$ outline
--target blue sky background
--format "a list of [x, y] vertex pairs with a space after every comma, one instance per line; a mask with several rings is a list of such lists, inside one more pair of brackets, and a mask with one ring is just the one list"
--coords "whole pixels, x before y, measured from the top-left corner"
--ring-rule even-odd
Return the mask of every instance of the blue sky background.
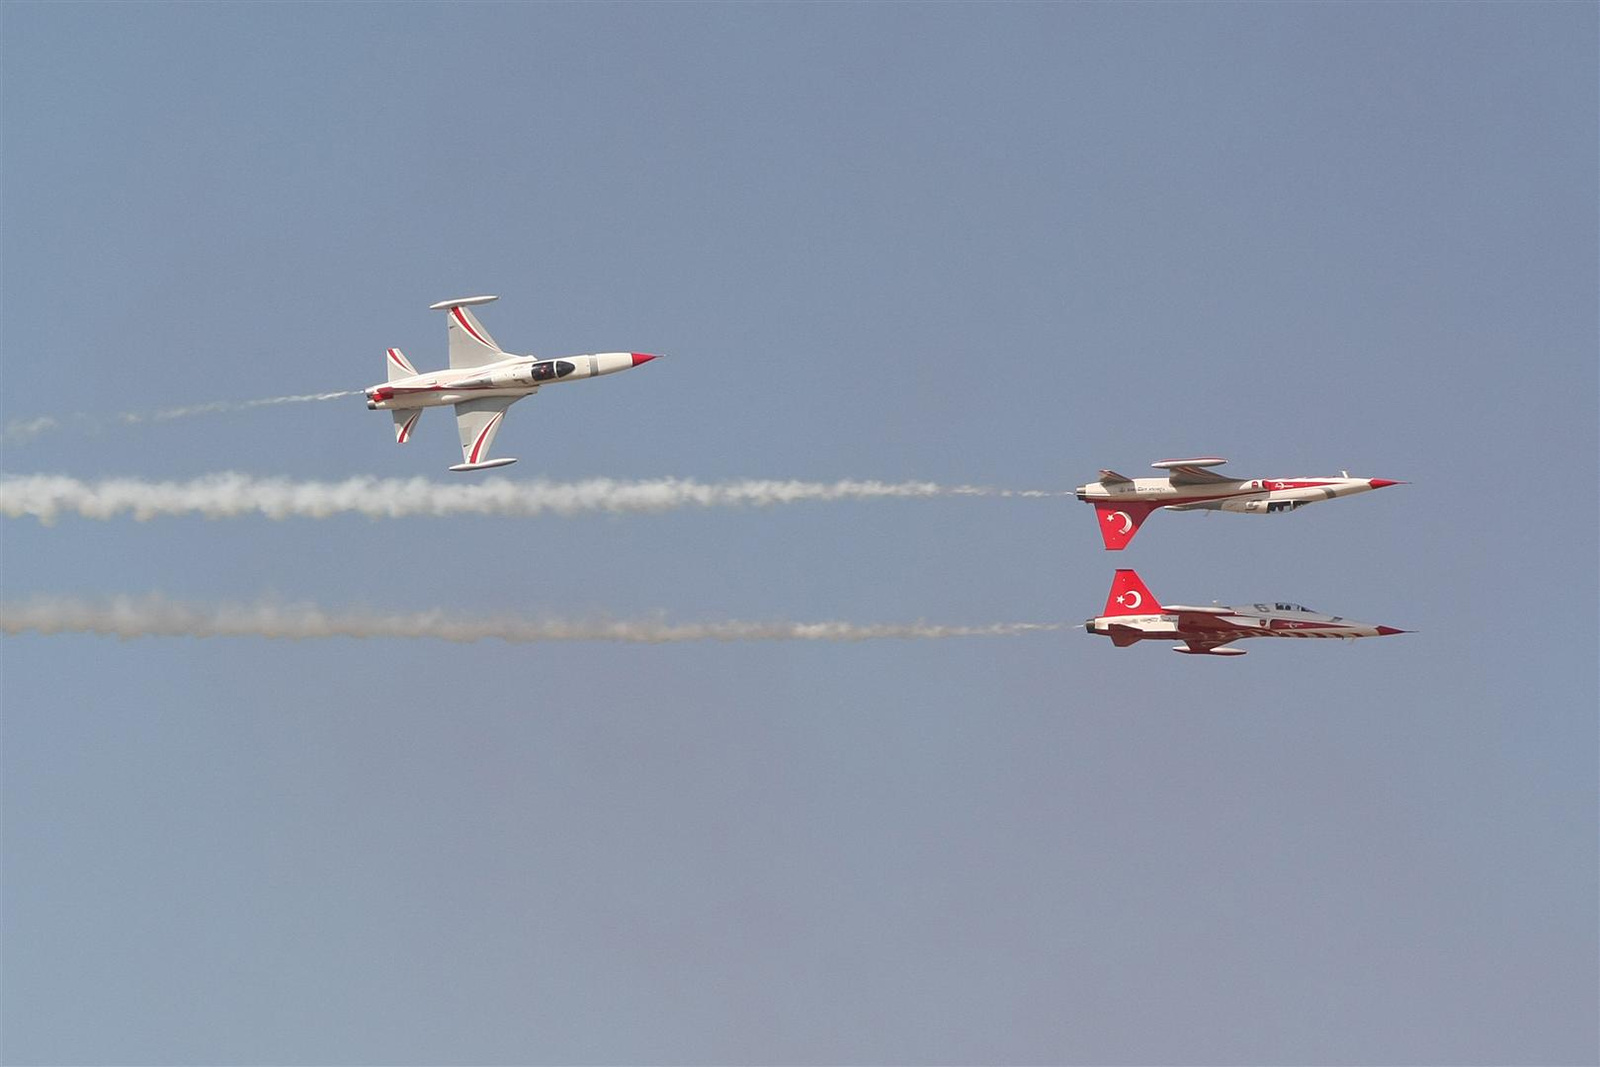
[[[498, 438], [512, 478], [882, 478], [1056, 489], [1172, 455], [1223, 454], [1242, 475], [1357, 473], [1413, 484], [1281, 517], [1158, 515], [1120, 557], [1101, 551], [1091, 510], [1070, 498], [921, 500], [558, 520], [3, 522], [3, 595], [157, 593], [205, 603], [273, 598], [400, 611], [967, 623], [1078, 620], [1098, 612], [1116, 565], [1135, 565], [1158, 596], [1180, 601], [1284, 599], [1420, 633], [1347, 645], [1254, 642], [1242, 661], [1195, 659], [1065, 632], [962, 641], [653, 646], [9, 637], [3, 640], [3, 1046], [7, 1063], [1594, 1063], [1597, 1057], [1597, 15], [1594, 5], [7, 5], [3, 9], [2, 419], [94, 415], [371, 385], [391, 344], [425, 367], [444, 363], [443, 297], [499, 292], [482, 320], [507, 348], [546, 354], [635, 349], [668, 356], [632, 373], [520, 403]], [[73, 428], [4, 447], [4, 472], [178, 478], [223, 470], [294, 477], [447, 475], [459, 452], [448, 416], [429, 412], [409, 447], [357, 399], [131, 427]]]

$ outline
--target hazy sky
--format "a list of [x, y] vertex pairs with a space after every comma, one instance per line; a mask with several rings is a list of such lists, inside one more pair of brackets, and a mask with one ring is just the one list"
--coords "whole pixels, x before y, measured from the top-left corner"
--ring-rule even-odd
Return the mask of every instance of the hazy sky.
[[1076, 629], [962, 638], [628, 644], [37, 635], [3, 637], [3, 1045], [8, 1063], [1595, 1063], [1597, 1047], [1597, 12], [1593, 4], [1089, 5], [154, 5], [9, 3], [2, 7], [0, 422], [61, 424], [5, 441], [0, 472], [99, 478], [447, 478], [460, 453], [448, 413], [427, 412], [407, 447], [356, 397], [124, 425], [118, 413], [361, 388], [380, 380], [385, 346], [443, 365], [442, 298], [498, 292], [482, 322], [513, 351], [664, 353], [631, 373], [545, 392], [514, 407], [497, 441], [506, 479], [872, 479], [1056, 490], [1173, 455], [1220, 454], [1243, 476], [1354, 473], [1412, 484], [1275, 518], [1157, 514], [1126, 553], [1102, 551], [1091, 510], [1069, 497], [921, 497], [563, 517], [3, 519], [3, 599], [157, 594], [184, 603], [314, 603], [328, 610], [674, 622], [1075, 623], [1099, 611], [1117, 565], [1176, 602], [1286, 600], [1419, 633], [1356, 643], [1251, 642], [1242, 660], [1175, 657], [1159, 642], [1121, 651]]

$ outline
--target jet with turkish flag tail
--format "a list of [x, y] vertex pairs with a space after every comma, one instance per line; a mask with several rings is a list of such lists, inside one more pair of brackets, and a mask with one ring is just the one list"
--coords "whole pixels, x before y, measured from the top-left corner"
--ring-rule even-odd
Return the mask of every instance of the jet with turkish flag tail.
[[1253, 637], [1309, 638], [1355, 638], [1392, 635], [1411, 631], [1365, 623], [1312, 611], [1297, 604], [1281, 602], [1230, 606], [1214, 604], [1209, 607], [1161, 604], [1132, 569], [1118, 569], [1102, 615], [1085, 621], [1086, 632], [1109, 636], [1116, 647], [1126, 647], [1142, 640], [1177, 640], [1184, 643], [1172, 646], [1174, 651], [1192, 655], [1243, 656], [1247, 650], [1231, 647], [1232, 642]]
[[454, 405], [464, 462], [448, 467], [453, 471], [474, 471], [516, 463], [515, 457], [488, 458], [493, 441], [509, 405], [547, 385], [592, 378], [631, 369], [657, 357], [643, 353], [613, 352], [548, 359], [505, 353], [468, 308], [499, 299], [493, 295], [453, 299], [431, 305], [429, 309], [446, 311], [448, 319], [449, 369], [419, 374], [398, 348], [386, 350], [387, 382], [365, 389], [368, 409], [392, 411], [397, 444], [407, 443], [424, 407]]
[[1158, 461], [1150, 466], [1168, 471], [1167, 477], [1133, 479], [1109, 470], [1101, 470], [1099, 480], [1076, 488], [1077, 499], [1094, 504], [1106, 550], [1121, 550], [1133, 539], [1143, 521], [1156, 509], [1175, 511], [1220, 511], [1262, 515], [1286, 512], [1313, 503], [1403, 483], [1383, 478], [1351, 478], [1346, 471], [1338, 477], [1299, 477], [1276, 479], [1235, 479], [1208, 469], [1227, 462], [1218, 456]]

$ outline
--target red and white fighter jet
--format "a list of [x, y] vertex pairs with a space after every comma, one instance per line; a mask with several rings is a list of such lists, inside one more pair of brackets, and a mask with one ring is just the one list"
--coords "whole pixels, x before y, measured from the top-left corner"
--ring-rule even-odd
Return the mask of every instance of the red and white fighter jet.
[[1103, 614], [1085, 622], [1086, 632], [1109, 636], [1116, 647], [1126, 647], [1142, 640], [1159, 639], [1183, 641], [1172, 650], [1189, 655], [1243, 656], [1247, 650], [1228, 647], [1234, 641], [1255, 637], [1314, 638], [1354, 638], [1392, 635], [1411, 631], [1365, 623], [1311, 611], [1297, 604], [1277, 602], [1235, 606], [1161, 605], [1132, 569], [1118, 569]]
[[1093, 503], [1106, 550], [1121, 550], [1131, 541], [1144, 520], [1157, 508], [1172, 511], [1212, 510], [1256, 514], [1287, 512], [1311, 503], [1403, 483], [1381, 478], [1351, 478], [1346, 471], [1338, 477], [1300, 477], [1280, 479], [1234, 479], [1208, 469], [1227, 462], [1218, 456], [1157, 461], [1150, 466], [1169, 471], [1166, 477], [1132, 479], [1110, 470], [1101, 470], [1099, 480], [1075, 488], [1078, 500]]
[[397, 444], [406, 444], [424, 407], [454, 405], [464, 462], [448, 468], [453, 471], [472, 471], [502, 466], [517, 462], [513, 457], [490, 459], [488, 452], [509, 405], [550, 383], [576, 381], [627, 370], [657, 357], [643, 353], [604, 353], [547, 359], [505, 353], [467, 308], [499, 299], [493, 295], [446, 300], [429, 307], [448, 313], [449, 369], [419, 374], [398, 348], [387, 349], [388, 382], [365, 389], [368, 409], [392, 410]]

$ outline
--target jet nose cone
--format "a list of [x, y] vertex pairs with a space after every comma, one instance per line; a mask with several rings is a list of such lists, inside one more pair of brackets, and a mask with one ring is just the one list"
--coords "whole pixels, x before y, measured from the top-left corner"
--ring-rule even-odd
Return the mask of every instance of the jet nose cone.
[[1381, 625], [1375, 628], [1379, 636], [1386, 636], [1412, 632], [1401, 629]]
[[1401, 481], [1379, 478], [1369, 479], [1369, 484], [1372, 489], [1377, 489], [1400, 484], [1407, 484]]
[[655, 355], [644, 353], [631, 353], [632, 362], [632, 366], [636, 367], [657, 358]]

